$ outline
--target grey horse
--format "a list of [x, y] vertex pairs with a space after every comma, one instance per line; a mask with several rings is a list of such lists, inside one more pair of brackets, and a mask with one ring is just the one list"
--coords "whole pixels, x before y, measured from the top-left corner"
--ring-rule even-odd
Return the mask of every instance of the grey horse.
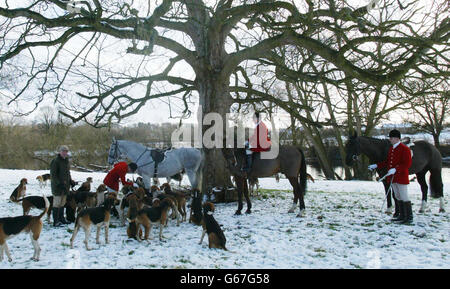
[[[197, 189], [199, 185], [201, 170], [201, 166], [203, 157], [200, 149], [183, 147], [170, 149], [164, 152], [165, 156], [163, 160], [158, 164], [156, 177], [171, 177], [183, 171], [184, 170], [189, 179], [192, 189]], [[136, 163], [138, 167], [136, 172], [143, 178], [144, 184], [146, 189], [149, 189], [151, 185], [151, 180], [154, 176], [155, 170], [155, 161], [152, 157], [153, 148], [149, 148], [141, 144], [132, 141], [122, 140], [116, 140], [113, 138], [109, 151], [108, 158], [108, 163], [111, 165], [118, 161], [128, 159], [131, 161]]]

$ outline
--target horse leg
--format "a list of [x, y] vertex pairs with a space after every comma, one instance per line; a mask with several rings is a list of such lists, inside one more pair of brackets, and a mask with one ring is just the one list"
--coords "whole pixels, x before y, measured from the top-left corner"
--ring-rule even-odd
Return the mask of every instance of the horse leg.
[[[305, 208], [304, 197], [304, 193], [299, 193], [299, 203], [300, 203], [299, 205], [300, 211], [298, 215], [296, 216], [299, 217], [303, 217], [305, 214], [306, 206]], [[299, 190], [300, 192], [300, 189]]]
[[144, 184], [144, 188], [147, 190], [149, 190], [151, 186], [150, 179], [151, 179], [150, 177], [146, 175], [142, 175], [142, 177]]
[[426, 211], [427, 207], [427, 201], [428, 185], [427, 185], [425, 177], [426, 171], [423, 171], [416, 174], [418, 183], [420, 184], [422, 195], [422, 201], [421, 206], [419, 210], [419, 213], [423, 213]]
[[288, 213], [294, 212], [298, 199], [299, 201], [299, 207], [300, 211], [298, 215], [297, 216], [299, 217], [304, 216], [305, 210], [305, 205], [303, 195], [301, 192], [300, 185], [298, 182], [298, 178], [296, 177], [292, 177], [288, 178], [293, 188], [294, 198], [293, 206], [291, 208], [288, 212], [290, 212]]
[[430, 180], [429, 178], [430, 183], [430, 187], [431, 197], [434, 198], [439, 198], [440, 202], [440, 207], [439, 212], [441, 213], [445, 212], [443, 194], [443, 190], [442, 175], [441, 168], [437, 168], [435, 169], [431, 169], [430, 172]]
[[197, 189], [198, 180], [196, 178], [196, 173], [195, 171], [190, 169], [186, 169], [186, 173], [188, 177], [192, 189]]
[[291, 207], [288, 212], [288, 213], [292, 213], [295, 212], [295, 208], [297, 207], [297, 203], [299, 198], [298, 192], [295, 185], [292, 182], [290, 178], [289, 181], [294, 189], [293, 194], [294, 192], [294, 200]]
[[241, 211], [243, 207], [242, 199], [243, 189], [243, 184], [246, 180], [240, 177], [234, 177], [236, 178], [236, 182], [238, 193], [238, 208], [235, 213], [235, 215], [241, 215]]
[[247, 203], [247, 207], [246, 214], [250, 214], [251, 213], [251, 209], [252, 205], [249, 197], [249, 193], [247, 183], [248, 182], [244, 179], [243, 185], [244, 193], [245, 198]]

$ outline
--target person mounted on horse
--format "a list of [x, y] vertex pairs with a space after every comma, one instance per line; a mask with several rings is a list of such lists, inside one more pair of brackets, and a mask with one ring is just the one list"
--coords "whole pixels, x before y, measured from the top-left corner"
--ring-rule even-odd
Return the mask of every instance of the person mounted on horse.
[[245, 145], [246, 151], [246, 164], [241, 170], [248, 174], [251, 170], [253, 161], [253, 153], [258, 152], [269, 151], [271, 146], [271, 141], [269, 137], [267, 127], [264, 123], [260, 118], [259, 112], [255, 112], [253, 116], [253, 121], [256, 125], [254, 129], [253, 133]]

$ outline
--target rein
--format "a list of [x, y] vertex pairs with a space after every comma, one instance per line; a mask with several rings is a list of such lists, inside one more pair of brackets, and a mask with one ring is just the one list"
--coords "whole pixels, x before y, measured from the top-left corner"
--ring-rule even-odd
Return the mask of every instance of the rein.
[[[119, 147], [117, 140], [114, 143], [114, 155], [109, 154], [109, 157], [117, 161], [119, 157], [118, 156], [122, 154]], [[146, 146], [144, 150], [141, 154], [134, 162], [136, 165], [141, 158], [149, 149]], [[152, 158], [152, 161], [149, 162], [142, 165], [138, 165], [138, 168], [146, 166], [155, 162]]]
[[[385, 201], [386, 203], [387, 197], [390, 191], [392, 192], [392, 185], [394, 177], [395, 176], [392, 176], [388, 190], [386, 191], [384, 199], [382, 205], [380, 209], [382, 212], [384, 205]], [[389, 174], [384, 175], [383, 177], [378, 180], [378, 182], [382, 182], [388, 175]]]
[[[146, 146], [144, 150], [141, 154], [137, 159], [135, 162], [137, 164], [138, 162], [144, 154], [148, 151], [149, 151], [149, 150]], [[138, 168], [141, 167], [142, 167], [146, 166], [155, 162], [152, 157], [152, 161], [149, 162], [142, 165], [139, 165]]]

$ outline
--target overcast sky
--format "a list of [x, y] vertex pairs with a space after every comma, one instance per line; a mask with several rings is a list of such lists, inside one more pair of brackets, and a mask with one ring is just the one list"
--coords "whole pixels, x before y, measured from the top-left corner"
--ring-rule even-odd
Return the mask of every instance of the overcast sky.
[[[137, 114], [124, 120], [122, 124], [127, 125], [143, 122], [157, 123], [170, 122], [177, 123], [180, 119], [170, 118], [170, 112], [168, 104], [168, 98], [150, 100], [146, 104]], [[129, 45], [129, 41], [116, 42], [115, 45], [107, 41], [102, 51], [102, 61], [111, 67], [119, 67], [124, 69], [127, 65], [132, 66], [129, 60], [125, 63], [119, 55], [124, 55], [124, 52]], [[0, 112], [17, 110], [26, 111], [34, 108], [34, 102], [30, 101], [26, 98], [22, 101], [11, 104], [8, 108], [5, 104], [5, 100], [4, 95], [12, 95], [4, 90], [0, 92], [0, 106]], [[181, 102], [171, 98], [171, 108], [173, 116], [179, 116], [183, 108]], [[277, 116], [276, 123], [281, 127], [285, 127], [289, 125], [289, 116], [285, 113]], [[159, 68], [164, 67], [154, 58], [146, 64], [152, 73]], [[175, 74], [183, 75], [184, 77], [193, 79], [193, 74], [185, 68], [175, 69]], [[402, 115], [400, 111], [390, 115], [389, 123], [397, 123], [402, 121]], [[26, 121], [32, 121], [36, 119], [40, 113], [39, 108], [29, 116], [22, 118]], [[47, 99], [39, 106], [51, 106], [56, 109], [59, 105], [54, 103], [52, 99]], [[71, 43], [70, 50], [77, 51], [83, 45], [82, 41]], [[196, 122], [195, 112], [197, 111], [198, 102], [192, 105], [192, 111], [195, 113], [186, 122]], [[16, 4], [22, 6], [24, 1], [13, 2], [9, 5]], [[42, 54], [42, 59], [46, 59], [46, 51]], [[30, 97], [34, 94], [39, 93], [38, 91], [30, 92]], [[370, 1], [358, 1], [358, 5], [365, 2]], [[141, 91], [131, 91], [131, 93], [138, 93]], [[89, 60], [94, 62], [94, 57]]]

